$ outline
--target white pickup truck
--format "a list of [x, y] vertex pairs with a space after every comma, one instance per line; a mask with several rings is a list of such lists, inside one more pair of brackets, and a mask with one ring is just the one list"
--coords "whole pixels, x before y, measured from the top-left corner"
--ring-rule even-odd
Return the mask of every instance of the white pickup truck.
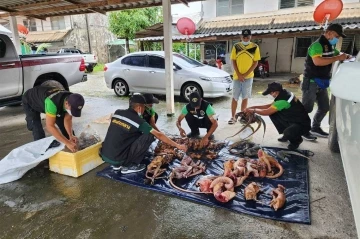
[[345, 174], [351, 202], [357, 230], [358, 237], [360, 237], [360, 179], [359, 175], [360, 171], [360, 54], [359, 52], [356, 58], [342, 63], [336, 62], [333, 67], [333, 73], [330, 86], [331, 94], [332, 94], [330, 104], [330, 117], [329, 144], [329, 148], [336, 153], [340, 151]]
[[85, 65], [84, 60], [81, 56], [73, 55], [48, 54], [18, 55], [14, 45], [7, 32], [0, 32], [0, 106], [15, 105], [20, 104], [23, 93], [27, 90], [35, 86], [49, 83], [57, 85], [61, 84], [63, 88], [68, 90], [71, 85], [87, 80], [87, 76], [85, 73]]
[[75, 48], [61, 48], [57, 53], [63, 54], [61, 53], [70, 54], [81, 54], [81, 55], [84, 59], [86, 67], [86, 71], [91, 73], [93, 70], [93, 69], [97, 64], [97, 58], [94, 54], [84, 53], [80, 50]]

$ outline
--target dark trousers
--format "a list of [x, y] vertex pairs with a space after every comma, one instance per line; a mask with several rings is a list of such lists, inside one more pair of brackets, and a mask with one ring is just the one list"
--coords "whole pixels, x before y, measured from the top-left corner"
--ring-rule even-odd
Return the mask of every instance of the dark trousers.
[[301, 136], [309, 132], [310, 128], [310, 121], [309, 124], [302, 124], [294, 123], [290, 123], [284, 120], [278, 113], [273, 113], [275, 114], [270, 115], [270, 118], [279, 133], [284, 135], [284, 137], [290, 141], [290, 143], [298, 144], [302, 141], [302, 137]]
[[313, 109], [314, 105], [315, 101], [316, 102], [318, 107], [317, 111], [314, 116], [312, 124], [312, 130], [320, 128], [321, 122], [324, 118], [329, 110], [329, 101], [328, 90], [319, 88], [317, 84], [314, 82], [309, 82], [309, 78], [304, 78], [303, 84], [302, 87], [302, 104], [304, 105], [305, 109], [308, 113], [311, 113]]
[[[31, 106], [26, 103], [23, 102], [23, 106], [26, 116], [27, 127], [29, 131], [32, 131], [34, 141], [44, 138], [45, 138], [45, 132], [42, 125], [41, 121], [40, 112], [38, 112], [31, 108]], [[65, 137], [69, 139], [69, 136], [65, 128], [64, 123], [64, 115], [60, 116], [62, 117], [56, 117], [56, 124], [59, 128], [61, 132]]]
[[186, 120], [190, 128], [192, 133], [199, 133], [199, 128], [206, 128], [208, 132], [210, 128], [211, 128], [212, 124], [209, 118], [206, 116], [202, 119], [198, 119], [191, 115], [192, 114], [187, 114], [185, 117]]
[[128, 151], [128, 155], [124, 163], [124, 166], [128, 166], [132, 164], [140, 164], [143, 159], [144, 159], [145, 155], [149, 148], [151, 144], [155, 141], [155, 137], [151, 134], [150, 133], [148, 134], [144, 134], [140, 136], [137, 140], [132, 143]]

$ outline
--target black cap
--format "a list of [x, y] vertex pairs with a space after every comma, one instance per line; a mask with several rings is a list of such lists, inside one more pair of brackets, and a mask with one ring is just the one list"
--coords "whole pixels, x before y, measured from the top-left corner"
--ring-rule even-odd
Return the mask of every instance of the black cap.
[[242, 31], [242, 36], [245, 37], [253, 35], [251, 34], [251, 30], [249, 29], [245, 29], [243, 30]]
[[155, 96], [154, 98], [153, 94], [147, 93], [142, 95], [145, 97], [146, 103], [147, 104], [158, 104], [159, 102], [159, 101]]
[[146, 100], [144, 96], [142, 94], [138, 93], [135, 93], [131, 96], [130, 101], [131, 103], [146, 104]]
[[189, 97], [190, 101], [190, 105], [195, 108], [195, 107], [199, 107], [201, 104], [201, 97], [199, 93], [200, 92], [194, 91], [196, 92], [192, 92]]
[[81, 116], [81, 112], [84, 105], [85, 101], [82, 95], [75, 93], [68, 95], [67, 101], [71, 108], [71, 115], [75, 117], [79, 117]]
[[278, 91], [282, 91], [283, 89], [282, 85], [278, 82], [273, 82], [268, 84], [268, 88], [261, 94], [264, 95], [264, 96], [270, 94], [272, 92]]
[[340, 36], [344, 38], [346, 38], [346, 36], [343, 31], [343, 27], [339, 24], [335, 24], [337, 23], [333, 24], [330, 24], [327, 28], [326, 30], [329, 31], [333, 31], [335, 32]]

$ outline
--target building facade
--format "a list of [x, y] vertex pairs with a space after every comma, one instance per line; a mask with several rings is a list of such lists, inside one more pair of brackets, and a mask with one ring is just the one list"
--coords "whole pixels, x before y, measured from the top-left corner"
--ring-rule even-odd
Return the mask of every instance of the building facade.
[[[316, 6], [322, 2], [321, 0], [212, 0], [202, 1], [203, 20], [199, 23], [194, 40], [199, 42], [203, 38], [204, 52], [204, 60], [210, 60], [220, 54], [225, 54], [228, 62], [231, 49], [234, 43], [240, 41], [240, 33], [242, 29], [250, 28], [254, 34], [253, 39], [260, 47], [262, 56], [269, 55], [268, 59], [270, 66], [270, 71], [278, 73], [302, 73], [308, 46], [323, 32], [314, 22], [312, 18], [312, 14]], [[344, 4], [344, 8], [338, 19], [334, 21], [342, 24], [348, 37], [341, 42], [338, 46], [341, 50], [350, 54], [357, 54], [360, 48], [360, 0], [342, 0]], [[224, 69], [230, 72], [233, 70], [230, 63]]]
[[[106, 15], [96, 13], [66, 16], [51, 17], [43, 20], [21, 16], [16, 17], [17, 23], [25, 26], [29, 31], [27, 35], [22, 35], [28, 43], [39, 45], [43, 43], [49, 43], [48, 52], [56, 52], [62, 48], [77, 48], [84, 52], [89, 52], [96, 55], [98, 57], [98, 61], [103, 63], [108, 62], [109, 58], [108, 43], [113, 42], [116, 38], [108, 29], [108, 19]], [[6, 27], [8, 24], [5, 19], [0, 23]]]

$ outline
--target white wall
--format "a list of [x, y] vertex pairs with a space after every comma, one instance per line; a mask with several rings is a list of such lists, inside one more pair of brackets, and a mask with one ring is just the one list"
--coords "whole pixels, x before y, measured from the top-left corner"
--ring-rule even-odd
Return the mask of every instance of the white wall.
[[216, 0], [207, 0], [202, 2], [203, 6], [203, 10], [204, 14], [203, 18], [205, 19], [210, 18], [216, 17]]
[[244, 12], [245, 14], [250, 13], [254, 13], [271, 11], [275, 11], [279, 9], [279, 0], [243, 0], [245, 1], [244, 8]]
[[[281, 0], [244, 0], [244, 12], [245, 14], [252, 13], [264, 12], [273, 11], [279, 10], [279, 1]], [[216, 0], [207, 0], [202, 2], [203, 6], [204, 16], [205, 19], [210, 18], [216, 17]], [[352, 3], [359, 2], [360, 0], [342, 0], [344, 4], [348, 3]], [[314, 0], [315, 7], [321, 3], [325, 0]]]
[[263, 41], [259, 44], [261, 57], [267, 56], [266, 55], [267, 51], [268, 53], [269, 58], [267, 59], [269, 63], [270, 71], [271, 72], [275, 72], [276, 59], [277, 45], [277, 39], [275, 38], [266, 38], [261, 40]]
[[[342, 0], [342, 1], [344, 4], [349, 3], [359, 2], [359, 0]], [[315, 0], [315, 6], [319, 5], [322, 1], [323, 3], [323, 0]]]

